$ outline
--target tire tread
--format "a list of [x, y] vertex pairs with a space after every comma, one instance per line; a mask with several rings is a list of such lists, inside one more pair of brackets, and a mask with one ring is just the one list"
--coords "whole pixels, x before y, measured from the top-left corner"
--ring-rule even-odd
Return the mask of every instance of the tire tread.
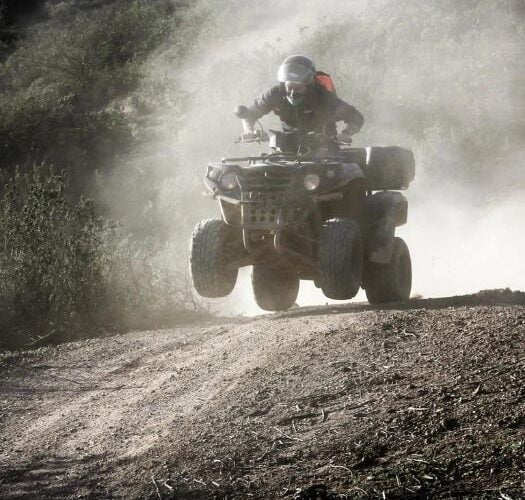
[[[391, 262], [387, 264], [368, 263], [367, 267], [365, 285], [365, 290], [368, 301], [372, 304], [375, 304], [408, 300], [410, 293], [410, 286], [408, 296], [400, 289], [398, 285], [396, 265], [405, 252], [410, 260], [410, 254], [407, 246], [403, 239], [396, 237], [394, 241], [394, 251]], [[411, 283], [411, 271], [410, 273], [410, 285]]]
[[194, 286], [199, 295], [209, 298], [225, 297], [231, 293], [236, 283], [238, 270], [227, 268], [225, 264], [228, 256], [225, 250], [228, 239], [232, 237], [232, 229], [220, 219], [205, 219], [198, 223], [193, 232], [190, 256], [190, 264], [191, 274]]
[[[356, 259], [362, 267], [362, 245], [361, 236], [358, 225], [352, 220], [341, 218], [335, 218], [326, 221], [323, 227], [319, 244], [318, 253], [321, 277], [320, 282], [323, 292], [327, 297], [338, 300], [350, 299], [356, 295], [359, 289], [361, 280], [359, 275], [359, 279], [354, 283], [349, 282], [346, 276], [342, 276], [342, 266], [341, 257], [352, 247], [352, 243], [357, 244], [357, 250], [359, 254]], [[357, 239], [357, 243], [352, 240]]]
[[261, 309], [268, 311], [281, 311], [286, 310], [293, 306], [297, 298], [299, 287], [299, 277], [286, 269], [273, 268], [262, 265], [254, 265], [252, 271], [252, 285], [255, 301]]

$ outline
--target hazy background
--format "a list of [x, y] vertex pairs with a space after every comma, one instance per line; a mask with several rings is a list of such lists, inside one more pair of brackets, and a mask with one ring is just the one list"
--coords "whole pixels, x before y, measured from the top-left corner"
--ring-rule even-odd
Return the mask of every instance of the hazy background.
[[[169, 45], [152, 62], [150, 78], [157, 79], [157, 70], [170, 73], [188, 96], [188, 108], [176, 133], [166, 140], [178, 152], [180, 176], [199, 185], [206, 161], [246, 150], [246, 146], [231, 145], [241, 127], [231, 111], [236, 104], [249, 102], [274, 83], [277, 66], [286, 55], [300, 52], [314, 58], [318, 68], [333, 74], [339, 96], [356, 106], [365, 116], [365, 127], [354, 139], [357, 146], [398, 144], [414, 150], [417, 161], [416, 180], [406, 194], [409, 199], [409, 223], [398, 231], [408, 242], [412, 254], [414, 270], [413, 293], [428, 296], [472, 292], [485, 288], [525, 288], [525, 265], [523, 260], [525, 203], [524, 147], [525, 125], [524, 67], [522, 58], [524, 18], [523, 2], [479, 0], [428, 2], [373, 0], [324, 1], [231, 1], [198, 3], [193, 12], [206, 12], [205, 28], [181, 66], [169, 68]], [[175, 188], [165, 185], [161, 190], [162, 203], [167, 207], [183, 190], [192, 197], [189, 219], [216, 214], [213, 202], [196, 202], [197, 188], [189, 189], [186, 183]], [[257, 310], [250, 293], [247, 272], [243, 272], [233, 299], [217, 302], [216, 307], [251, 312]], [[302, 283], [298, 304], [324, 303], [326, 299], [308, 283]], [[266, 117], [264, 125], [276, 124], [275, 119]]]
[[[71, 179], [67, 200], [92, 196], [96, 213], [118, 222], [121, 239], [97, 257], [103, 281], [89, 291], [94, 298], [102, 286], [107, 297], [120, 296], [113, 309], [156, 319], [158, 306], [201, 307], [188, 296], [187, 259], [190, 234], [198, 220], [218, 215], [218, 204], [201, 196], [206, 162], [251, 150], [233, 143], [240, 133], [240, 122], [231, 112], [236, 105], [249, 103], [274, 83], [278, 65], [288, 54], [299, 53], [313, 57], [318, 68], [332, 74], [339, 96], [356, 106], [365, 116], [365, 126], [355, 138], [355, 146], [398, 145], [413, 149], [417, 161], [416, 180], [405, 193], [409, 200], [409, 222], [399, 230], [411, 249], [414, 272], [413, 293], [428, 296], [473, 292], [486, 288], [525, 289], [524, 224], [525, 66], [523, 62], [525, 7], [523, 0], [450, 0], [433, 1], [397, 0], [296, 1], [288, 0], [150, 0], [51, 0], [0, 4], [0, 173], [5, 176], [41, 163], [65, 170]], [[25, 305], [34, 303], [34, 282], [49, 308], [55, 296], [42, 277], [50, 272], [39, 250], [26, 245]], [[0, 251], [0, 272], [8, 268], [13, 284], [4, 277], [0, 287], [0, 307], [19, 308], [18, 253], [8, 241]], [[249, 285], [249, 272], [244, 270], [232, 297], [211, 304], [222, 313], [258, 313]], [[9, 211], [13, 203], [3, 200], [1, 224], [11, 224], [14, 237], [24, 233], [23, 241], [33, 241], [32, 224], [18, 228], [24, 212]], [[326, 299], [308, 283], [302, 283], [298, 304], [326, 303]], [[262, 119], [266, 127], [277, 125], [274, 116]], [[34, 261], [48, 273], [33, 275]], [[76, 291], [66, 301], [76, 309]], [[105, 239], [96, 232], [90, 245]], [[46, 241], [58, 244], [52, 230]], [[49, 247], [49, 255], [60, 255], [56, 248]], [[68, 278], [79, 275], [75, 267]], [[84, 279], [74, 278], [83, 287]]]

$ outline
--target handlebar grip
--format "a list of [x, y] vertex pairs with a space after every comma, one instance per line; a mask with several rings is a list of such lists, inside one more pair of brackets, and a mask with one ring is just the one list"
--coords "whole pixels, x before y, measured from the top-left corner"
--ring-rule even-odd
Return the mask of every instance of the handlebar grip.
[[243, 105], [239, 105], [234, 109], [234, 113], [238, 118], [243, 119], [247, 119], [249, 116], [249, 112], [247, 107]]

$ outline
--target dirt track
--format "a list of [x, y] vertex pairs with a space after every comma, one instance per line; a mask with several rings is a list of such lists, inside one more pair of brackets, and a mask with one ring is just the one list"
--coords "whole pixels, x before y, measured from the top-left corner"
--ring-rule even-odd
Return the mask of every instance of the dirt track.
[[[299, 309], [283, 315], [260, 317], [250, 321], [127, 334], [0, 357], [0, 498], [229, 498], [374, 498], [397, 499], [422, 498], [525, 498], [525, 294], [495, 293], [450, 299], [414, 301], [407, 306], [385, 310], [351, 306]], [[307, 486], [321, 484], [317, 495]]]

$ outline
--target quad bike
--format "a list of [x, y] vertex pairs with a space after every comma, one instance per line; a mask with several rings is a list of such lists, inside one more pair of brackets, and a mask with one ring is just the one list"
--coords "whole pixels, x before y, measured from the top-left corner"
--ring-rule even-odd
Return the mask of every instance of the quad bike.
[[[343, 300], [352, 299], [363, 286], [370, 304], [408, 300], [411, 288], [411, 261], [408, 247], [402, 239], [395, 236], [395, 228], [407, 222], [407, 199], [396, 190], [406, 189], [416, 173], [413, 152], [396, 146], [357, 148], [330, 140], [320, 134], [301, 134], [297, 132], [270, 131], [269, 135], [261, 128], [255, 135], [237, 142], [269, 142], [270, 151], [257, 156], [230, 158], [208, 165], [205, 177], [205, 185], [211, 196], [219, 201], [223, 218], [203, 220], [194, 228], [191, 244], [190, 267], [195, 290], [203, 297], [224, 297], [231, 293], [235, 285], [239, 267], [252, 266], [252, 284], [256, 302], [263, 310], [276, 311], [289, 309], [296, 301], [300, 280], [311, 280], [331, 299]], [[237, 115], [242, 118], [246, 108], [238, 107]]]

